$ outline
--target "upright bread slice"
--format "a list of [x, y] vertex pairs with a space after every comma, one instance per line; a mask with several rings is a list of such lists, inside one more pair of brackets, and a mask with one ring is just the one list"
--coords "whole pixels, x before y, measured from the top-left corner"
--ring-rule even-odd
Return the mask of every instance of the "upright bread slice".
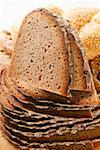
[[93, 80], [92, 74], [87, 60], [86, 57], [84, 48], [80, 41], [78, 34], [70, 25], [68, 21], [67, 23], [67, 27], [68, 37], [70, 43], [69, 54], [70, 52], [69, 58], [70, 66], [69, 70], [70, 68], [71, 83], [69, 88], [73, 96], [76, 96], [76, 100], [77, 99], [75, 103], [79, 104], [83, 104], [85, 105], [89, 104], [90, 105], [94, 104], [98, 104], [98, 98], [96, 90], [94, 85]]
[[9, 70], [9, 77], [19, 80], [19, 82], [24, 81], [30, 85], [33, 86], [52, 92], [59, 94], [63, 96], [67, 96], [67, 92], [69, 83], [68, 62], [68, 52], [66, 46], [65, 39], [65, 35], [59, 24], [54, 16], [44, 9], [39, 9], [32, 12], [26, 16], [20, 28], [15, 47], [15, 49], [14, 53], [12, 57], [11, 64]]

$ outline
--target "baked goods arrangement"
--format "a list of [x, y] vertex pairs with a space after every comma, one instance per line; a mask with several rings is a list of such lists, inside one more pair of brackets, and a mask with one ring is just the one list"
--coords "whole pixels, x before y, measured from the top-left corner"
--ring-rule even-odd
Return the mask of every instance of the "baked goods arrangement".
[[55, 150], [59, 149], [70, 150], [100, 150], [100, 104], [97, 92], [94, 85], [93, 77], [88, 61], [86, 57], [85, 50], [81, 42], [77, 31], [73, 27], [70, 22], [61, 17], [61, 15], [56, 15], [47, 10], [42, 8], [35, 10], [27, 15], [24, 19], [17, 35], [16, 42], [14, 43], [12, 55], [10, 60], [6, 60], [10, 63], [5, 63], [0, 69], [0, 116], [0, 128], [1, 132], [0, 143], [0, 150], [13, 150], [17, 149], [24, 150]]

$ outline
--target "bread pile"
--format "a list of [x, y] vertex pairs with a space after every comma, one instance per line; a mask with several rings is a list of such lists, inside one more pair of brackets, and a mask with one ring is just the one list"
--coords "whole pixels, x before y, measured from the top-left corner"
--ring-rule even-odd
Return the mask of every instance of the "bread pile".
[[95, 89], [91, 72], [86, 58], [84, 49], [79, 39], [77, 32], [73, 29], [68, 21], [65, 21], [60, 17], [55, 16], [47, 10], [43, 9], [37, 9], [32, 12], [25, 17], [19, 31], [14, 51], [12, 55], [11, 61], [9, 66], [2, 70], [1, 75], [0, 93], [1, 123], [1, 129], [3, 136], [17, 148], [31, 150], [35, 149], [40, 150], [38, 149], [44, 150], [48, 149], [53, 150], [60, 149], [71, 150], [75, 149], [76, 150], [80, 149], [85, 150], [93, 150], [99, 147], [100, 139], [100, 107], [97, 94]]
[[100, 75], [100, 9], [96, 8], [76, 8], [72, 10], [68, 13], [65, 13], [65, 18], [69, 20], [74, 28], [76, 28], [79, 33], [79, 35], [80, 39], [84, 46], [86, 50], [86, 54], [89, 61], [89, 62], [93, 76], [95, 86], [98, 93], [100, 93], [100, 78], [97, 77]]

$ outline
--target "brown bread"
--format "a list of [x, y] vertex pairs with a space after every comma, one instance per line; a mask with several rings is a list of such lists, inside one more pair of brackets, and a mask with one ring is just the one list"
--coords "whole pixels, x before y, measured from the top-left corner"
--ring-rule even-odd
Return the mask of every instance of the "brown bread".
[[98, 104], [98, 98], [96, 90], [94, 85], [93, 80], [92, 74], [87, 60], [86, 57], [85, 51], [83, 46], [80, 41], [78, 34], [75, 30], [75, 29], [72, 28], [68, 22], [67, 23], [67, 28], [68, 36], [70, 43], [70, 47], [69, 51], [70, 55], [69, 54], [70, 67], [71, 81], [70, 88], [69, 86], [72, 95], [76, 97], [76, 101], [74, 102], [77, 104], [87, 105], [91, 104]]
[[65, 36], [59, 24], [56, 20], [47, 10], [43, 9], [39, 9], [34, 11], [26, 16], [23, 22], [19, 31], [18, 37], [16, 42], [15, 49], [11, 62], [11, 64], [9, 70], [9, 76], [12, 78], [18, 79], [20, 83], [22, 81], [21, 80], [26, 82], [30, 86], [34, 86], [39, 88], [45, 90], [62, 95], [63, 96], [67, 96], [68, 85], [69, 83], [68, 62], [68, 53], [65, 42], [64, 36]]

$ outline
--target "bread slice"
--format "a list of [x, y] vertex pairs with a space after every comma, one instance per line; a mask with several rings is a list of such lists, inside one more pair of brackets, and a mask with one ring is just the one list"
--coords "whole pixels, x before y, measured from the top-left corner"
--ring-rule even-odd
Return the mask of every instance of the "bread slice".
[[38, 100], [39, 101], [44, 101], [50, 103], [50, 102], [63, 104], [71, 104], [70, 99], [72, 98], [68, 97], [65, 97], [58, 94], [53, 93], [45, 90], [40, 89], [36, 87], [29, 86], [29, 84], [25, 82], [21, 81], [23, 82], [20, 82], [20, 83], [14, 80], [13, 80], [10, 78], [9, 77], [6, 68], [3, 72], [3, 80], [5, 85], [8, 89], [11, 94], [21, 101], [25, 101], [24, 102], [26, 101], [26, 103], [33, 103]]
[[69, 87], [70, 90], [72, 95], [76, 97], [76, 102], [74, 103], [78, 104], [87, 105], [98, 104], [98, 98], [96, 90], [94, 85], [93, 80], [92, 74], [87, 60], [86, 57], [84, 48], [80, 41], [78, 34], [70, 25], [70, 24], [67, 20], [67, 28], [66, 28], [68, 33], [68, 37], [70, 42], [70, 49], [68, 49], [69, 51], [69, 59], [70, 65], [69, 70], [70, 68], [71, 83]]
[[[2, 145], [4, 149], [5, 147], [5, 150], [19, 150], [19, 148], [17, 148], [20, 147], [20, 149], [26, 150], [26, 149], [33, 150], [31, 149], [40, 150], [54, 150], [52, 149], [56, 150], [60, 149], [60, 150], [64, 149], [65, 150], [70, 150], [74, 149], [77, 150], [75, 149], [80, 150], [80, 149], [85, 150], [94, 150], [94, 146], [92, 142], [93, 141], [90, 141], [86, 140], [88, 141], [74, 142], [59, 142], [49, 143], [45, 143], [41, 144], [37, 142], [34, 142], [32, 145], [28, 143], [29, 144], [26, 144], [22, 141], [17, 140], [19, 139], [13, 138], [9, 135], [9, 137], [6, 133], [5, 135], [2, 135], [2, 139], [0, 141], [1, 150], [3, 150], [2, 147]], [[17, 146], [19, 146], [17, 147], [13, 147], [15, 146], [13, 145]], [[8, 140], [5, 139], [7, 138]]]
[[15, 49], [11, 62], [9, 70], [9, 77], [19, 80], [19, 82], [24, 81], [30, 85], [33, 86], [55, 93], [59, 94], [63, 96], [67, 96], [67, 92], [69, 83], [68, 60], [68, 53], [65, 42], [65, 35], [55, 17], [46, 10], [44, 9], [39, 9], [32, 12], [26, 16], [20, 28], [15, 47]]
[[[78, 142], [83, 140], [87, 140], [100, 139], [100, 127], [99, 122], [100, 124], [100, 118], [97, 125], [93, 120], [89, 123], [85, 123], [84, 122], [77, 125], [76, 123], [73, 127], [69, 127], [67, 123], [66, 125], [66, 122], [61, 124], [61, 123], [54, 124], [51, 125], [46, 125], [48, 126], [47, 128], [45, 123], [40, 129], [39, 124], [39, 123], [37, 124], [34, 122], [33, 130], [29, 131], [31, 130], [27, 131], [28, 130], [23, 131], [19, 128], [14, 125], [13, 126], [9, 123], [10, 124], [6, 123], [3, 122], [3, 130], [7, 133], [8, 133], [17, 138], [31, 144], [34, 142], [43, 143], [47, 142], [51, 143], [56, 142]], [[86, 124], [88, 125], [86, 126], [85, 124]]]

